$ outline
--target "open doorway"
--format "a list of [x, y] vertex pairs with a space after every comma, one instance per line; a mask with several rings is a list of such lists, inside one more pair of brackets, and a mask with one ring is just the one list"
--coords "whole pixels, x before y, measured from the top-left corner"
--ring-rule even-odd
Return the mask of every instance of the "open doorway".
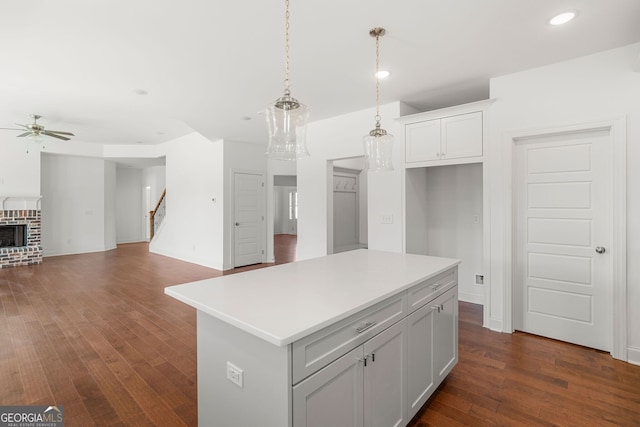
[[362, 248], [367, 248], [368, 244], [367, 174], [365, 168], [365, 157], [360, 157], [332, 160], [332, 167], [333, 171], [331, 183], [331, 191], [328, 229], [331, 254]]
[[274, 175], [274, 229], [274, 256], [276, 264], [295, 261], [296, 257], [298, 205], [297, 178], [295, 175]]

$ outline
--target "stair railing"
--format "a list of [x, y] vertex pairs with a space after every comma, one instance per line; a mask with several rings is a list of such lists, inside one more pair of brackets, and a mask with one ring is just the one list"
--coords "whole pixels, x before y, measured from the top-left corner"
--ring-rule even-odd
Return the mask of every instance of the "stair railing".
[[165, 216], [166, 212], [166, 189], [165, 189], [159, 199], [154, 210], [150, 211], [149, 219], [150, 233], [150, 240], [152, 240], [155, 234], [155, 230], [157, 230], [161, 224]]

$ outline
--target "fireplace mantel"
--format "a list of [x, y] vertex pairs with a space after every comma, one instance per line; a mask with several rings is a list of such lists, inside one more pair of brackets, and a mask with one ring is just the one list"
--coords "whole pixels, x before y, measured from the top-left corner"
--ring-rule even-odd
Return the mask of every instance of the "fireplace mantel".
[[42, 196], [6, 196], [0, 195], [0, 210], [41, 210], [41, 203]]

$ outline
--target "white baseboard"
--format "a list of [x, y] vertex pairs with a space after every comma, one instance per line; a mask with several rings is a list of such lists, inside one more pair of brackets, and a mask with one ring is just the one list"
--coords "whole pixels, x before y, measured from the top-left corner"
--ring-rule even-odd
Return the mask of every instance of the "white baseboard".
[[191, 263], [218, 270], [223, 271], [224, 267], [221, 265], [215, 265], [207, 260], [196, 257], [185, 257], [184, 254], [179, 253], [168, 250], [164, 248], [158, 247], [151, 242], [149, 249], [149, 252], [168, 257]]
[[50, 257], [81, 254], [89, 253], [103, 252], [117, 248], [114, 246], [109, 246], [107, 247], [102, 247], [98, 248], [94, 247], [74, 248], [66, 249], [57, 249], [43, 250], [43, 258]]
[[468, 293], [459, 292], [459, 294], [458, 298], [460, 301], [477, 304], [482, 305], [483, 305], [484, 301], [484, 296], [482, 295], [476, 295]]
[[483, 326], [486, 327], [493, 331], [500, 332], [504, 332], [503, 329], [503, 321], [497, 319], [489, 318], [487, 324]]
[[631, 347], [629, 346], [627, 350], [628, 363], [629, 363], [636, 365], [640, 365], [640, 348], [635, 347]]

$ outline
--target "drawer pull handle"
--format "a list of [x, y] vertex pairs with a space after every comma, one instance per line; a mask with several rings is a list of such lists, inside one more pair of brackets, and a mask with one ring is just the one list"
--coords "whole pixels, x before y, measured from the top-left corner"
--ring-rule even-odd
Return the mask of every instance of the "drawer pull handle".
[[372, 327], [376, 325], [377, 322], [375, 321], [371, 321], [373, 322], [368, 322], [364, 325], [357, 328], [356, 331], [359, 334], [364, 332]]
[[435, 306], [431, 306], [432, 311], [433, 310], [437, 310], [438, 313], [440, 313], [440, 312], [443, 308], [443, 306], [441, 305], [433, 305]]
[[436, 284], [438, 283], [431, 285], [429, 287], [434, 290], [438, 290], [442, 285], [443, 284]]

